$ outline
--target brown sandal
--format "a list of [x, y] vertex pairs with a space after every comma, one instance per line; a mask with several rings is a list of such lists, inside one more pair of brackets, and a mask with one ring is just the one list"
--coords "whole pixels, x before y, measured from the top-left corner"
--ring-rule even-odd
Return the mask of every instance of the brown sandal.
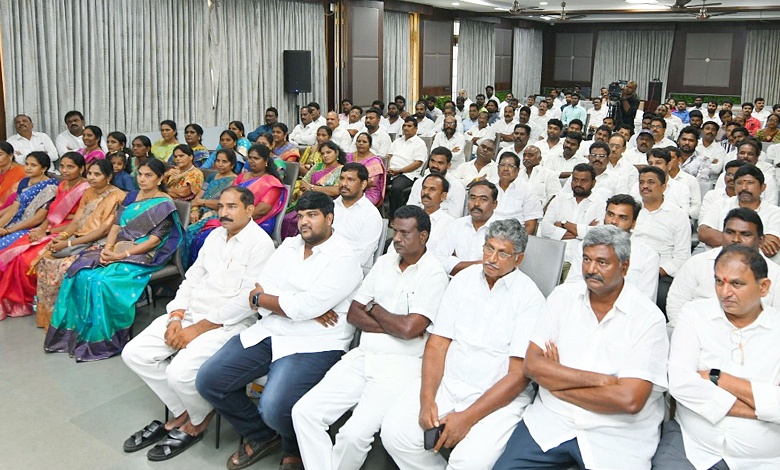
[[[238, 452], [231, 455], [227, 462], [227, 468], [230, 470], [237, 470], [245, 468], [255, 463], [264, 457], [280, 449], [281, 447], [281, 437], [277, 435], [271, 440], [263, 442], [252, 439], [248, 439], [240, 445]], [[247, 454], [245, 446], [249, 446], [252, 451], [252, 455]], [[233, 463], [236, 456], [238, 463]]]

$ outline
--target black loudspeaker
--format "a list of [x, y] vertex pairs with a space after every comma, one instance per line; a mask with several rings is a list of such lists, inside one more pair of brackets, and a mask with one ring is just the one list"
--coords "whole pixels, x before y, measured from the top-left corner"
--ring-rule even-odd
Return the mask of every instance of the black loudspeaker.
[[285, 50], [283, 53], [284, 79], [284, 91], [290, 93], [307, 93], [311, 92], [311, 51], [295, 50]]
[[654, 112], [656, 108], [662, 101], [662, 94], [663, 82], [656, 79], [649, 82], [648, 86], [648, 90], [646, 103], [645, 108], [645, 112]]

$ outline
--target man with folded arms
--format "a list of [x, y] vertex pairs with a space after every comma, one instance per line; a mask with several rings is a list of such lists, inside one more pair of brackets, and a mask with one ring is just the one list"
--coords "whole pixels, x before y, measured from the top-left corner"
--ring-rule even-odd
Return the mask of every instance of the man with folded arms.
[[254, 277], [263, 267], [274, 251], [273, 240], [252, 221], [254, 196], [247, 188], [232, 186], [222, 191], [218, 204], [219, 220], [222, 226], [216, 229], [207, 237], [200, 255], [188, 271], [174, 298], [167, 306], [168, 314], [159, 317], [123, 349], [122, 357], [127, 366], [142, 378], [172, 412], [174, 417], [164, 425], [156, 420], [124, 442], [124, 452], [134, 452], [163, 439], [146, 455], [153, 461], [166, 460], [179, 454], [201, 439], [213, 413], [210, 404], [196, 391], [195, 378], [201, 365], [229, 340], [255, 322], [254, 312], [245, 299], [254, 286]]
[[[334, 203], [325, 193], [309, 192], [302, 196], [297, 205], [299, 235], [286, 239], [272, 255], [260, 273], [254, 289], [249, 294], [250, 307], [257, 309], [261, 319], [239, 335], [232, 338], [213, 356], [203, 364], [197, 376], [196, 387], [222, 417], [228, 420], [245, 439], [238, 452], [232, 455], [227, 463], [228, 469], [244, 468], [281, 447], [283, 451], [282, 467], [286, 470], [301, 470], [302, 464], [291, 416], [292, 408], [301, 396], [311, 389], [342, 356], [352, 339], [354, 328], [345, 321], [350, 302], [362, 279], [360, 264], [346, 240], [332, 230]], [[245, 386], [263, 375], [268, 377], [258, 405], [254, 404], [246, 394]]]
[[777, 400], [780, 395], [780, 350], [777, 346], [780, 338], [780, 311], [762, 302], [770, 287], [767, 263], [757, 250], [741, 245], [732, 245], [724, 248], [715, 260], [714, 279], [716, 298], [697, 300], [684, 306], [672, 337], [668, 366], [669, 374], [669, 390], [677, 403], [675, 418], [663, 424], [663, 436], [653, 461], [653, 469], [674, 470], [774, 470], [780, 467], [780, 407]]
[[[327, 469], [359, 469], [371, 447], [374, 435], [379, 429], [385, 414], [408, 384], [419, 378], [427, 328], [433, 322], [449, 279], [438, 261], [425, 247], [431, 229], [429, 216], [419, 207], [406, 205], [398, 209], [394, 215], [394, 252], [381, 257], [363, 282], [350, 306], [347, 321], [362, 331], [359, 347], [350, 351], [325, 376], [322, 381], [304, 396], [293, 408], [293, 421], [300, 444], [304, 463], [308, 468]], [[327, 428], [352, 408], [352, 416], [338, 432], [334, 447]]]
[[547, 300], [547, 311], [535, 326], [525, 358], [525, 374], [539, 385], [539, 394], [528, 408], [509, 441], [506, 450], [493, 468], [497, 470], [516, 469], [566, 468], [575, 465], [582, 469], [618, 469], [647, 470], [658, 443], [664, 414], [663, 393], [667, 385], [665, 360], [668, 353], [668, 340], [663, 313], [638, 289], [624, 280], [629, 264], [631, 245], [629, 234], [615, 226], [599, 226], [589, 231], [584, 240], [582, 270], [585, 281], [564, 284], [556, 288]]

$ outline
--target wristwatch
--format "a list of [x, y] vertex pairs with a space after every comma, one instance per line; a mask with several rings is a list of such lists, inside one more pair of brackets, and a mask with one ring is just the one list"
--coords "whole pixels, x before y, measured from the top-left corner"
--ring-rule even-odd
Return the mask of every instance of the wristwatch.
[[709, 375], [710, 381], [717, 386], [718, 385], [718, 381], [722, 370], [714, 368], [710, 370]]
[[370, 301], [368, 305], [367, 305], [365, 309], [366, 313], [370, 314], [372, 309], [373, 309], [376, 304], [372, 301]]
[[564, 220], [561, 221], [562, 228], [563, 227], [564, 227], [564, 229], [567, 222], [568, 221], [564, 219]]

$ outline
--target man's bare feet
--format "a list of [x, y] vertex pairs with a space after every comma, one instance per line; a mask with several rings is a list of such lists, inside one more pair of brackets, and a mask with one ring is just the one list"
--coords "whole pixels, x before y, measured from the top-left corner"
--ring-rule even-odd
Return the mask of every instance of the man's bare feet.
[[165, 428], [169, 431], [173, 429], [178, 428], [183, 425], [189, 421], [189, 416], [186, 411], [180, 415], [170, 420], [165, 424]]
[[299, 457], [291, 456], [285, 456], [282, 461], [282, 464], [301, 464], [303, 460]]
[[197, 436], [206, 430], [211, 420], [214, 415], [214, 411], [210, 412], [201, 424], [195, 425], [189, 420], [179, 427], [180, 431], [181, 431], [192, 436]]

